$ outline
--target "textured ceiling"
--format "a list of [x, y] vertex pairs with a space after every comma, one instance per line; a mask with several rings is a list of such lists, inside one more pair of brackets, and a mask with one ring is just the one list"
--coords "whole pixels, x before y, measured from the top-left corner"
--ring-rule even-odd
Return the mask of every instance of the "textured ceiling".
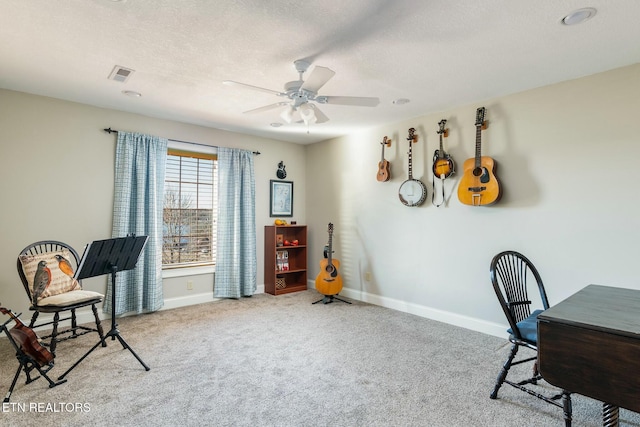
[[[305, 144], [375, 126], [398, 121], [640, 62], [640, 0], [482, 0], [326, 0], [310, 2], [295, 0], [125, 0], [1, 0], [0, 5], [0, 87], [141, 114]], [[286, 81], [296, 80], [298, 76], [292, 61], [305, 58], [314, 65], [326, 66], [337, 73], [320, 91], [319, 95], [380, 97], [378, 107], [318, 105], [330, 121], [309, 126], [294, 123], [275, 128], [269, 124], [281, 121], [278, 109], [252, 114], [242, 112], [284, 100], [272, 94], [223, 84], [223, 80], [233, 80], [281, 92]], [[597, 15], [584, 23], [570, 27], [559, 24], [565, 14], [582, 7], [596, 7]], [[115, 65], [136, 70], [125, 84], [107, 79]], [[121, 94], [125, 89], [142, 93], [142, 98], [133, 98]], [[393, 105], [396, 98], [409, 98], [409, 104]]]

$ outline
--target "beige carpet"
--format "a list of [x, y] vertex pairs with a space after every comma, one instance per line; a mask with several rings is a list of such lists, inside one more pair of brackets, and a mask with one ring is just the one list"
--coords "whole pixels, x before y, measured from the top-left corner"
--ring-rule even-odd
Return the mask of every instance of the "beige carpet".
[[[364, 303], [310, 304], [321, 296], [313, 290], [275, 297], [264, 294], [238, 300], [227, 300], [117, 320], [122, 336], [151, 368], [148, 372], [116, 341], [109, 341], [107, 349], [100, 347], [68, 375], [68, 382], [50, 389], [42, 378], [26, 386], [22, 375], [8, 405], [4, 404], [0, 413], [0, 425], [35, 426], [317, 426], [564, 426], [561, 410], [505, 385], [496, 400], [489, 399], [495, 378], [509, 350], [506, 340]], [[93, 334], [60, 344], [52, 377], [57, 378], [98, 340]], [[574, 395], [574, 426], [600, 426], [601, 403]], [[7, 339], [0, 340], [0, 393], [7, 390], [18, 365]], [[621, 409], [621, 426], [640, 426], [640, 416]]]

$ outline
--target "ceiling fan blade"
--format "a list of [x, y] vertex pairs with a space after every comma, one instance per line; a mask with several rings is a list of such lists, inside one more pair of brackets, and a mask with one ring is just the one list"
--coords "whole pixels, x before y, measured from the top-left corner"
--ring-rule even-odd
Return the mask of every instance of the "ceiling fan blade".
[[338, 96], [322, 96], [316, 98], [316, 101], [323, 104], [346, 105], [357, 106], [361, 106], [374, 107], [378, 105], [380, 101], [378, 97], [360, 97]]
[[285, 95], [284, 93], [277, 91], [252, 85], [247, 84], [229, 80], [224, 80], [223, 84], [231, 86], [241, 86], [247, 88], [264, 92], [272, 94], [279, 96], [281, 96]]
[[300, 89], [306, 90], [312, 92], [317, 93], [319, 89], [323, 86], [335, 75], [335, 72], [328, 68], [320, 66], [315, 66], [313, 70], [309, 76], [304, 82]]
[[270, 110], [288, 104], [288, 102], [280, 102], [276, 103], [257, 108], [245, 111], [242, 113], [247, 114], [256, 113]]
[[316, 119], [316, 123], [324, 123], [328, 121], [329, 119], [317, 106], [313, 104], [308, 104], [313, 107]]

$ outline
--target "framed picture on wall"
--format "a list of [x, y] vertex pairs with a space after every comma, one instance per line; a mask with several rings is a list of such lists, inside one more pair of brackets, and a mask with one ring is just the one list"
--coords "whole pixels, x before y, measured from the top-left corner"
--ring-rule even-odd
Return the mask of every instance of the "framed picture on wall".
[[289, 217], [293, 216], [293, 181], [286, 181], [270, 180], [270, 217]]

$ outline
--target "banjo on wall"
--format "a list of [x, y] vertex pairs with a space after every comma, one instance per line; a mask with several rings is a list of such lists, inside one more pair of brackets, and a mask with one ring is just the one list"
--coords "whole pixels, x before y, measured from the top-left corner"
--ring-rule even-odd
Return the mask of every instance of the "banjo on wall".
[[419, 180], [413, 178], [412, 171], [412, 144], [417, 141], [418, 137], [415, 133], [415, 129], [410, 127], [408, 139], [409, 143], [408, 162], [408, 179], [402, 183], [399, 189], [399, 199], [404, 205], [412, 207], [421, 205], [425, 201], [427, 194], [426, 186]]

